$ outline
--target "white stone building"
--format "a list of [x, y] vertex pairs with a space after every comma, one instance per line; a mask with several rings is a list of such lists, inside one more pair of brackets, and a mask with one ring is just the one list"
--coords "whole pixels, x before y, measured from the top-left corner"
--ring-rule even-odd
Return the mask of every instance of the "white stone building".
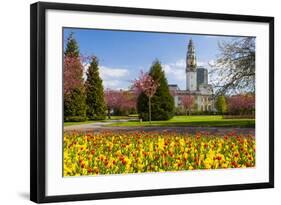
[[171, 92], [174, 97], [176, 107], [182, 106], [181, 101], [182, 96], [188, 95], [194, 97], [194, 110], [199, 111], [213, 111], [214, 109], [213, 88], [208, 82], [208, 70], [203, 67], [197, 67], [197, 63], [194, 44], [192, 40], [190, 40], [188, 45], [188, 49], [186, 59], [186, 90], [180, 90], [178, 86], [174, 84], [168, 86]]

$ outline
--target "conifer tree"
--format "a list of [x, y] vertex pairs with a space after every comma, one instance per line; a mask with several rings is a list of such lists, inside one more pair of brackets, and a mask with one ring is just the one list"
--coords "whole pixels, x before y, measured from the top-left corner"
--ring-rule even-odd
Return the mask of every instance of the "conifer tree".
[[78, 43], [73, 36], [72, 32], [67, 39], [67, 43], [64, 54], [64, 121], [86, 121], [86, 101], [83, 77], [83, 66], [80, 59]]
[[[172, 95], [170, 93], [166, 77], [161, 65], [161, 63], [157, 60], [155, 61], [154, 61], [150, 69], [149, 74], [158, 84], [159, 85], [155, 93], [151, 99], [151, 120], [167, 120], [171, 119], [174, 115], [175, 106], [174, 103], [174, 99]], [[149, 115], [148, 98], [144, 93], [141, 93], [138, 98], [137, 106], [139, 115], [144, 120], [149, 120]]]
[[85, 83], [86, 95], [87, 113], [87, 117], [92, 120], [100, 120], [105, 119], [106, 115], [106, 106], [104, 98], [104, 91], [102, 83], [103, 82], [99, 75], [98, 60], [96, 57], [93, 57], [87, 72], [87, 79]]
[[64, 54], [69, 57], [69, 56], [78, 58], [79, 56], [79, 51], [80, 53], [79, 49], [78, 44], [76, 40], [73, 35], [75, 34], [71, 32], [69, 35], [69, 37], [67, 39], [67, 43]]

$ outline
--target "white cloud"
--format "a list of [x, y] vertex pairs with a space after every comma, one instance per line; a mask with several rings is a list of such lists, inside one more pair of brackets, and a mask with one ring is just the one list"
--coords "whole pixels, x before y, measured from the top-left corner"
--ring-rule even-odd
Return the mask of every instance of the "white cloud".
[[164, 70], [165, 74], [169, 84], [176, 84], [182, 89], [186, 88], [185, 87], [185, 81], [186, 77], [185, 70], [186, 66], [185, 59], [180, 59], [173, 63], [163, 64], [162, 66]]
[[[128, 69], [120, 68], [113, 68], [101, 65], [100, 67], [99, 65], [99, 70], [100, 76], [103, 81], [103, 85], [105, 89], [112, 89], [117, 90], [124, 89], [128, 89], [131, 83], [130, 80], [130, 73]], [[89, 64], [85, 64], [84, 67], [84, 72], [83, 76], [85, 80], [86, 78], [86, 73], [89, 66]]]
[[202, 67], [200, 66], [204, 67], [208, 64], [205, 62], [197, 61], [197, 66], [199, 66]]
[[107, 89], [115, 89], [113, 90], [127, 89], [130, 84], [130, 73], [128, 69], [120, 68], [112, 68], [105, 66], [100, 66], [100, 75], [103, 81], [104, 88]]
[[185, 78], [185, 67], [181, 66], [177, 66], [174, 64], [164, 64], [163, 67], [165, 73], [167, 78], [169, 79], [167, 80], [171, 79], [178, 80], [184, 80]]
[[213, 65], [214, 65], [216, 61], [213, 59], [209, 61], [208, 64]]
[[122, 90], [120, 89], [125, 90], [129, 88], [125, 85], [125, 83], [119, 80], [103, 80], [103, 85], [105, 89]]
[[184, 59], [179, 59], [181, 60], [177, 60], [175, 64], [176, 67], [180, 67], [181, 68], [186, 66], [186, 60]]
[[127, 69], [117, 68], [111, 68], [104, 66], [100, 66], [100, 72], [102, 79], [105, 79], [120, 78], [128, 77], [129, 75], [129, 71]]

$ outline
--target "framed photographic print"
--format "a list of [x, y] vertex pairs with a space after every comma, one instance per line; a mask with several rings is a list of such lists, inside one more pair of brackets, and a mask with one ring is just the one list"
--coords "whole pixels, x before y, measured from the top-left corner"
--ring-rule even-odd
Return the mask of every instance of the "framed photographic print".
[[266, 188], [274, 188], [274, 17], [269, 17], [133, 8], [40, 2], [31, 5], [31, 138], [30, 199], [36, 203], [176, 194]]

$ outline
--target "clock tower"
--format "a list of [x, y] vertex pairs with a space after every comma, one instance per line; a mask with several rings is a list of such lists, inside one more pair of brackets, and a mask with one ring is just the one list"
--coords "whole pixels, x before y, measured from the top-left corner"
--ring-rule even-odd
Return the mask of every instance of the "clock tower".
[[187, 55], [186, 60], [186, 89], [189, 91], [196, 91], [197, 89], [197, 67], [195, 51], [194, 45], [192, 39], [189, 40]]

